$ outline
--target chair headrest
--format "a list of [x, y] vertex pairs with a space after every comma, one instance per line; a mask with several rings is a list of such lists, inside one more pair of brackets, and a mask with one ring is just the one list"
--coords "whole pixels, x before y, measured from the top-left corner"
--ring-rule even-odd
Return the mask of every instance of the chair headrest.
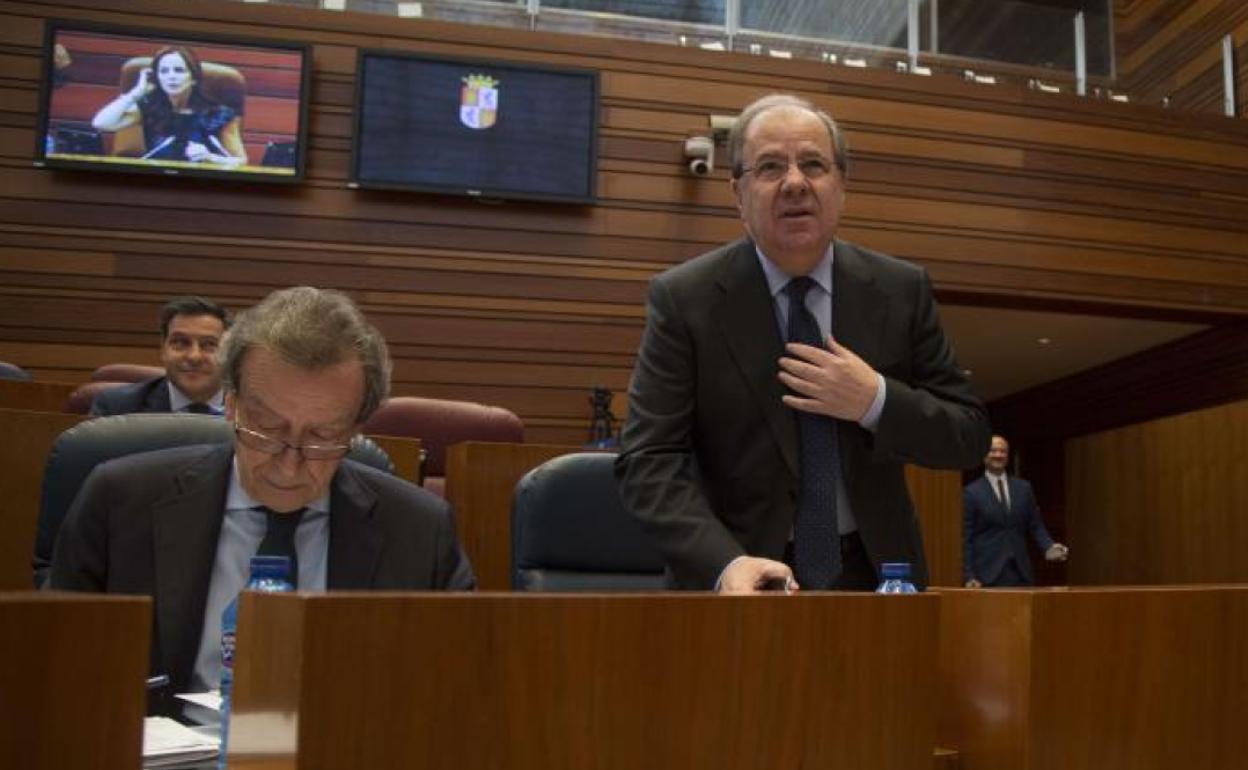
[[122, 382], [120, 383], [138, 382], [165, 375], [167, 370], [158, 366], [127, 363], [112, 363], [100, 366], [93, 371], [90, 377], [91, 381]]
[[616, 454], [584, 452], [557, 457], [530, 471], [517, 484], [513, 498], [512, 514], [513, 564], [516, 569], [536, 568], [597, 573], [663, 573], [665, 566], [663, 558], [621, 503], [613, 468]]
[[33, 378], [29, 373], [19, 366], [8, 362], [4, 362], [0, 361], [0, 379], [22, 381], [29, 381]]
[[82, 384], [68, 395], [63, 411], [67, 413], [84, 415], [89, 413], [95, 397], [102, 391], [131, 384], [123, 381], [93, 381]]
[[369, 434], [419, 438], [427, 454], [425, 472], [427, 476], [446, 476], [446, 447], [466, 441], [483, 441], [521, 443], [524, 439], [524, 426], [519, 417], [507, 409], [472, 402], [411, 397], [394, 397], [386, 400], [364, 425], [364, 432]]

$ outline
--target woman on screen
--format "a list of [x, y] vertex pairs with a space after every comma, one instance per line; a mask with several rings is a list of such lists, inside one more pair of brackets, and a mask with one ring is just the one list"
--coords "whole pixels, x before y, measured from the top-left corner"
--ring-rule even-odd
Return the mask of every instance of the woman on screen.
[[104, 106], [93, 118], [92, 125], [96, 130], [114, 132], [138, 124], [142, 126], [146, 151], [141, 157], [145, 159], [189, 161], [232, 167], [247, 163], [246, 151], [241, 139], [240, 114], [232, 108], [212, 101], [202, 92], [203, 72], [199, 60], [189, 48], [178, 46], [165, 46], [154, 55], [151, 69], [141, 69], [135, 86]]

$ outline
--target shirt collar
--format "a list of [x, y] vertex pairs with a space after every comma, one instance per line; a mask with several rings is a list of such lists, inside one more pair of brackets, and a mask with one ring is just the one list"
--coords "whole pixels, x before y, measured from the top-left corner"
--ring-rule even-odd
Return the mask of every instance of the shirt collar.
[[[239, 479], [236, 454], [232, 459], [231, 470], [225, 506], [225, 510], [245, 510], [254, 509], [263, 505], [248, 494], [243, 487]], [[322, 495], [304, 506], [309, 510], [328, 514], [330, 507], [330, 492], [328, 488]]]
[[[170, 411], [175, 412], [183, 412], [188, 405], [194, 402], [174, 384], [171, 379], [166, 379], [170, 401]], [[205, 403], [214, 409], [218, 415], [223, 414], [223, 388], [218, 390], [214, 396]]]
[[[780, 293], [793, 277], [786, 273], [772, 261], [765, 256], [760, 247], [755, 243], [756, 254], [765, 276], [768, 286], [770, 295], [774, 298]], [[822, 288], [824, 292], [830, 295], [832, 290], [832, 271], [834, 259], [834, 244], [829, 244], [824, 256], [808, 275]]]
[[985, 471], [985, 476], [989, 481], [994, 483], [998, 480], [1005, 481], [1007, 474], [1005, 473], [995, 474], [989, 471]]

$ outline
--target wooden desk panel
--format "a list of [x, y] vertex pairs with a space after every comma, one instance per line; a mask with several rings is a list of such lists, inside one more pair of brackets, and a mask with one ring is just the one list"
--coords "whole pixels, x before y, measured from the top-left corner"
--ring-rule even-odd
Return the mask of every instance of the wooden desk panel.
[[231, 767], [341, 768], [360, 767], [621, 770], [753, 770], [796, 767], [912, 770], [933, 766], [935, 735], [937, 598], [813, 593], [790, 597], [725, 597], [691, 594], [628, 595], [418, 594], [246, 595], [242, 603], [230, 749]]
[[75, 383], [0, 380], [0, 408], [52, 412], [62, 412], [70, 394], [80, 385]]
[[974, 591], [942, 590], [941, 649], [942, 707], [941, 743], [958, 749], [965, 770], [1012, 768], [1019, 770], [1160, 770], [1239, 767], [1248, 753], [1248, 634], [1248, 586], [1175, 587]]
[[523, 475], [547, 460], [562, 455], [586, 450], [581, 447], [561, 445], [523, 444], [496, 442], [465, 442], [447, 448], [446, 496], [454, 507], [459, 536], [472, 564], [481, 590], [509, 590], [511, 577], [510, 551], [511, 547], [510, 516], [513, 489]]
[[421, 443], [418, 438], [370, 435], [368, 437], [387, 453], [395, 467], [395, 475], [414, 484], [419, 485], [421, 465]]
[[0, 593], [0, 767], [115, 770], [140, 767], [143, 716], [145, 712], [151, 604], [148, 598], [32, 592]]
[[0, 590], [19, 590], [32, 588], [32, 560], [44, 469], [50, 448], [61, 433], [86, 418], [78, 415], [7, 409], [0, 409], [0, 472], [0, 584]]

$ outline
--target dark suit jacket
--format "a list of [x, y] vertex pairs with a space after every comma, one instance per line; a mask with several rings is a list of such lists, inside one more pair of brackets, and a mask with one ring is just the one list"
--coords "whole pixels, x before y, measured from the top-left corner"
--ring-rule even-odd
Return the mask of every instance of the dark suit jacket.
[[103, 416], [136, 413], [166, 413], [171, 411], [171, 404], [166, 377], [162, 376], [105, 390], [95, 394], [89, 414], [93, 416]]
[[[53, 557], [50, 587], [69, 590], [150, 595], [155, 601], [150, 670], [170, 675], [172, 692], [186, 692], [201, 638], [203, 619], [223, 515], [233, 454], [233, 447], [198, 445], [131, 455], [99, 465], [89, 476], [62, 525]], [[331, 489], [327, 587], [332, 590], [361, 589], [471, 589], [476, 584], [469, 564], [459, 547], [449, 504], [404, 480], [344, 459], [333, 478]]]
[[[774, 308], [752, 241], [741, 240], [664, 272], [650, 284], [648, 318], [629, 392], [629, 412], [616, 469], [623, 501], [658, 543], [678, 588], [710, 589], [731, 559], [746, 553], [781, 560], [793, 526], [799, 487], [798, 443], [795, 413], [780, 401], [785, 389], [776, 376], [783, 348]], [[886, 378], [886, 402], [874, 435], [851, 422], [837, 422], [842, 475], [863, 542], [873, 562], [908, 561], [918, 584], [927, 583], [920, 530], [903, 478], [904, 463], [951, 468], [972, 467], [986, 454], [990, 432], [984, 407], [971, 391], [942, 332], [926, 272], [915, 266], [838, 240], [834, 260], [833, 335]]]
[[1035, 582], [1025, 534], [1030, 533], [1041, 550], [1046, 550], [1054, 541], [1045, 527], [1029, 482], [1006, 475], [1009, 510], [999, 499], [984, 475], [964, 488], [963, 495], [963, 582], [976, 578], [985, 586], [995, 585], [1005, 566], [1012, 558], [1028, 585]]

